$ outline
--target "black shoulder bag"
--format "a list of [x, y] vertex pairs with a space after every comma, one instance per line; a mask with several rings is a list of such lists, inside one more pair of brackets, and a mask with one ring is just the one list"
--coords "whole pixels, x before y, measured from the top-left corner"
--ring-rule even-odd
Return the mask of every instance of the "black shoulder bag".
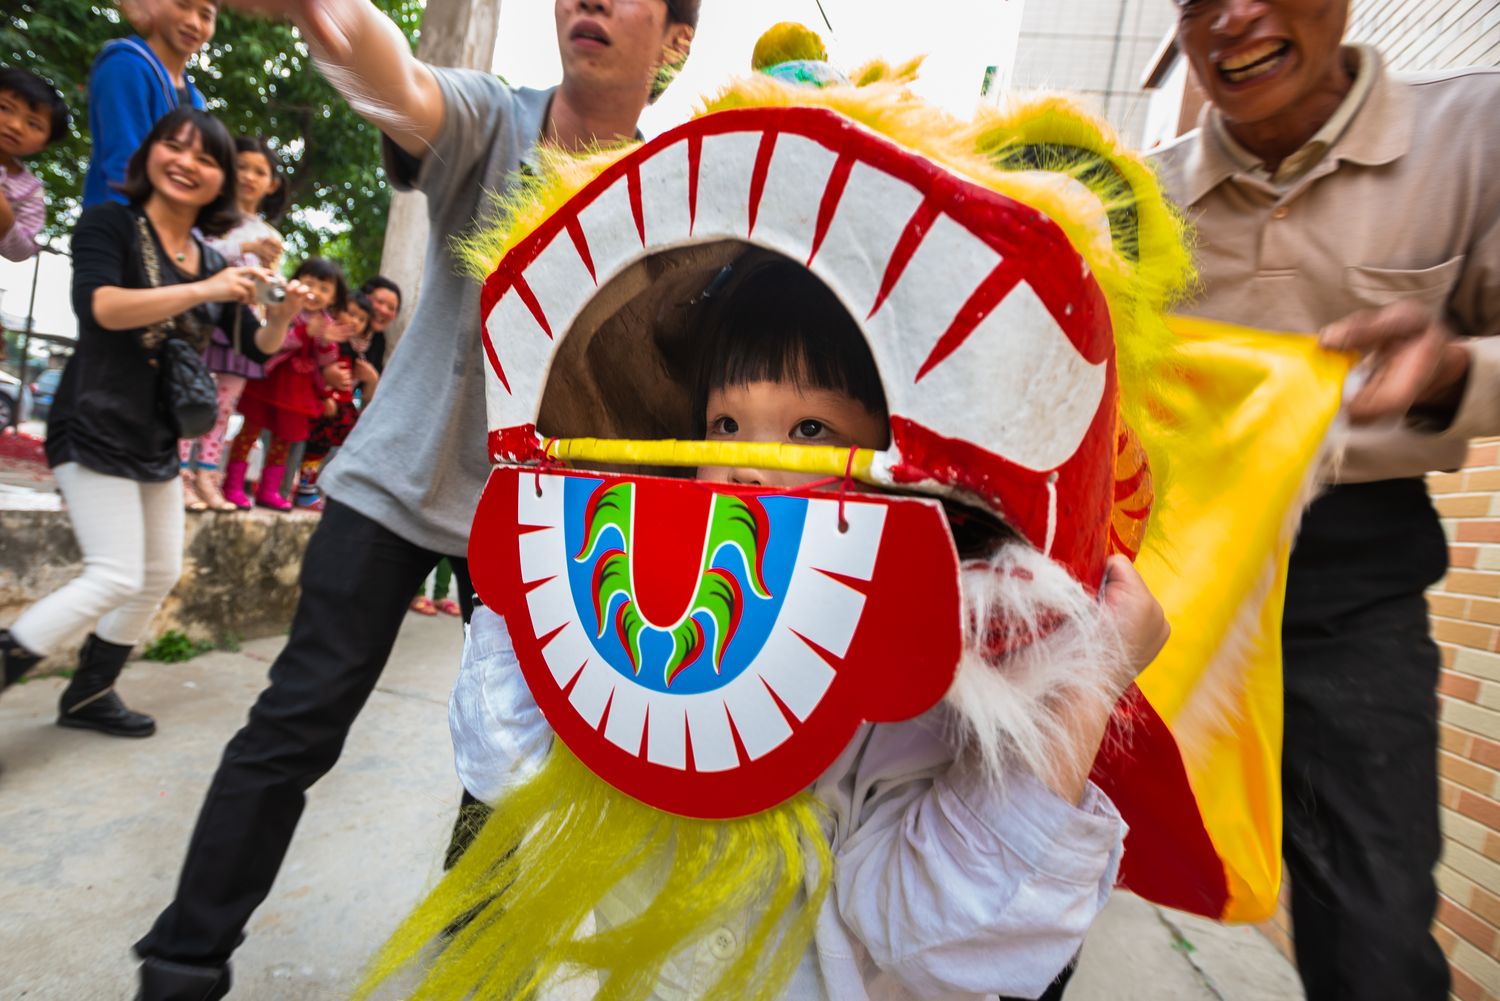
[[[160, 352], [155, 362], [160, 370], [159, 393], [162, 409], [180, 438], [196, 438], [211, 430], [217, 417], [218, 397], [216, 384], [202, 357], [202, 337], [193, 337], [198, 325], [189, 317], [183, 316], [152, 325], [143, 333], [143, 342], [148, 349], [160, 346]], [[144, 269], [152, 287], [161, 287], [161, 268], [154, 240], [144, 216], [136, 216]]]

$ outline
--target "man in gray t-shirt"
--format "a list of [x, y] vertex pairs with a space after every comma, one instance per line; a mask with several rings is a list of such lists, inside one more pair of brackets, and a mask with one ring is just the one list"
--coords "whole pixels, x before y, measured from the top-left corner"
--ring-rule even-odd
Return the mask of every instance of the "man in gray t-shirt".
[[382, 130], [386, 169], [394, 184], [426, 193], [431, 226], [422, 290], [407, 331], [382, 377], [380, 392], [323, 479], [330, 500], [303, 560], [300, 599], [289, 639], [245, 725], [226, 748], [190, 842], [175, 899], [140, 942], [142, 1001], [212, 1001], [228, 993], [228, 962], [252, 913], [270, 890], [303, 808], [304, 792], [335, 763], [349, 729], [384, 667], [410, 599], [440, 557], [447, 556], [454, 566], [467, 619], [471, 597], [465, 560], [468, 530], [488, 470], [478, 283], [463, 276], [451, 253], [451, 237], [469, 228], [493, 192], [507, 190], [527, 153], [540, 141], [568, 150], [633, 136], [663, 68], [680, 64], [691, 41], [699, 0], [554, 0], [563, 82], [549, 91], [510, 88], [483, 72], [432, 68], [415, 59], [399, 29], [367, 0], [237, 0], [236, 5], [291, 19], [309, 42], [320, 68], [355, 110]]

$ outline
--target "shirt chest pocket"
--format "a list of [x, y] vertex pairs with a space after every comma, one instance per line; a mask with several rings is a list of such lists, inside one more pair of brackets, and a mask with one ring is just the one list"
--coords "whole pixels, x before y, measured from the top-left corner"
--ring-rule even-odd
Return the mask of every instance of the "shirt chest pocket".
[[1401, 300], [1413, 300], [1429, 308], [1435, 313], [1440, 311], [1460, 278], [1466, 255], [1458, 255], [1433, 267], [1422, 269], [1392, 269], [1361, 266], [1345, 267], [1345, 286], [1352, 299], [1362, 308], [1379, 308]]

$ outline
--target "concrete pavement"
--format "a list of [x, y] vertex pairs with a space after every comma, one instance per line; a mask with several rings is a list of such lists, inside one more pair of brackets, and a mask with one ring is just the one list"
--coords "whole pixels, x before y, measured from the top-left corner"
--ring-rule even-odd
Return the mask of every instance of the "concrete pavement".
[[[223, 745], [242, 723], [282, 639], [248, 642], [239, 653], [214, 653], [177, 665], [136, 662], [123, 675], [119, 688], [129, 703], [158, 717], [158, 735], [135, 743], [53, 726], [61, 679], [40, 679], [15, 687], [0, 698], [0, 1001], [124, 1001], [134, 996], [134, 963], [128, 948], [170, 898], [193, 821]], [[388, 670], [355, 727], [338, 766], [309, 793], [309, 805], [271, 896], [256, 914], [236, 958], [234, 1001], [317, 1001], [347, 997], [362, 965], [399, 918], [435, 878], [458, 798], [447, 735], [446, 704], [462, 641], [456, 619], [409, 617]], [[1290, 965], [1251, 928], [1227, 928], [1161, 911], [1123, 892], [1111, 902], [1090, 937], [1068, 1001], [1284, 1001], [1301, 997]]]

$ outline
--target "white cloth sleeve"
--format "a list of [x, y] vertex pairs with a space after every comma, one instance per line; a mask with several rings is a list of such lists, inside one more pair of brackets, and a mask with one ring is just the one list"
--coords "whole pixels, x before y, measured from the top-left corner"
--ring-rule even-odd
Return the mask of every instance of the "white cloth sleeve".
[[449, 718], [457, 772], [465, 790], [478, 799], [491, 805], [511, 788], [526, 781], [539, 770], [553, 740], [553, 732], [532, 697], [520, 669], [504, 619], [488, 607], [476, 608], [467, 631], [460, 673], [450, 699]]
[[[843, 781], [838, 787], [859, 798], [839, 806], [858, 811], [860, 819], [843, 843], [835, 845], [835, 900], [839, 917], [877, 967], [918, 997], [995, 994], [1038, 996], [1072, 960], [1091, 924], [1107, 900], [1118, 872], [1126, 826], [1108, 797], [1090, 783], [1080, 806], [1067, 803], [1027, 774], [1008, 775], [1002, 790], [960, 762], [931, 777]], [[886, 751], [860, 757], [857, 768], [898, 757]]]

